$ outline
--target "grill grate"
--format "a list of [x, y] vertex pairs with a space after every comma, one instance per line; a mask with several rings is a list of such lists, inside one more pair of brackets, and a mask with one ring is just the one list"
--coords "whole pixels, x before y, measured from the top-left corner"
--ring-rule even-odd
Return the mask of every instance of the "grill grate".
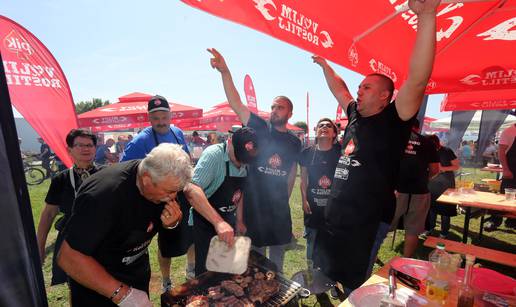
[[[198, 283], [193, 284], [188, 282], [178, 287], [182, 289], [181, 293], [174, 293], [174, 288], [171, 293], [164, 293], [161, 297], [161, 307], [167, 307], [172, 306], [175, 304], [184, 305], [187, 296], [194, 294], [199, 294], [206, 293], [207, 289], [223, 280], [228, 279], [231, 275], [227, 274], [208, 272], [198, 277]], [[257, 306], [273, 307], [278, 306], [283, 306], [297, 296], [297, 295], [302, 289], [301, 285], [284, 277], [281, 273], [276, 273], [276, 279], [280, 285], [280, 290], [273, 296], [263, 304], [257, 304]], [[261, 271], [275, 271], [275, 265], [266, 258], [259, 254], [251, 250], [249, 265], [256, 267]]]

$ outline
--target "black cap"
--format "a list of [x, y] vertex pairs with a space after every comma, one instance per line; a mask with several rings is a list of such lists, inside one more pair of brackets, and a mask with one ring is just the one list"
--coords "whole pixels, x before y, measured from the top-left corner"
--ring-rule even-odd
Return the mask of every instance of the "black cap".
[[148, 113], [150, 113], [158, 111], [164, 111], [169, 112], [170, 108], [168, 102], [164, 97], [159, 95], [154, 95], [156, 96], [151, 97], [148, 103]]
[[234, 148], [235, 156], [237, 160], [243, 163], [250, 163], [254, 158], [257, 154], [258, 148], [258, 139], [255, 130], [249, 127], [243, 127], [238, 129], [232, 133], [232, 143]]

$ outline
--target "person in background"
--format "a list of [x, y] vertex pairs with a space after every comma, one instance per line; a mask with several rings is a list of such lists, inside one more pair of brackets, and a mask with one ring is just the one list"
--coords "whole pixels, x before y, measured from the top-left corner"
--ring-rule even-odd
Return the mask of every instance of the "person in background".
[[396, 230], [400, 218], [403, 217], [403, 221], [405, 234], [403, 257], [412, 258], [418, 246], [418, 235], [424, 232], [425, 221], [430, 208], [431, 198], [428, 187], [429, 180], [439, 173], [439, 159], [436, 147], [428, 138], [420, 134], [420, 125], [418, 120], [414, 119], [412, 125], [412, 129], [409, 140], [402, 156], [400, 164], [400, 171], [397, 188], [397, 197], [396, 209], [393, 221], [390, 228]]
[[207, 141], [200, 137], [197, 131], [193, 131], [192, 136], [191, 144], [192, 142], [193, 146], [196, 146], [203, 147], [207, 145]]
[[97, 137], [89, 131], [82, 129], [72, 129], [66, 137], [67, 150], [74, 164], [71, 168], [59, 173], [52, 179], [45, 201], [45, 206], [41, 214], [37, 230], [37, 241], [42, 264], [45, 262], [46, 255], [45, 248], [47, 237], [54, 220], [59, 213], [62, 214], [54, 226], [58, 232], [54, 246], [54, 250], [52, 262], [52, 274], [51, 285], [57, 285], [67, 282], [67, 277], [63, 270], [57, 264], [57, 255], [64, 238], [62, 231], [70, 217], [72, 213], [72, 208], [75, 197], [78, 190], [84, 180], [99, 170], [99, 166], [94, 164], [95, 152]]
[[401, 86], [395, 101], [391, 102], [394, 90], [394, 82], [383, 74], [368, 75], [360, 84], [355, 101], [346, 84], [327, 63], [324, 59], [318, 56], [312, 56], [313, 61], [321, 67], [328, 86], [347, 116], [349, 121], [345, 131], [342, 154], [337, 165], [325, 214], [325, 229], [318, 232], [315, 242], [315, 247], [318, 251], [315, 264], [320, 266], [323, 272], [332, 279], [342, 284], [346, 294], [358, 287], [366, 280], [371, 252], [381, 222], [391, 224], [396, 202], [394, 191], [398, 177], [400, 157], [407, 143], [410, 132], [410, 121], [417, 113], [421, 105], [426, 87], [432, 71], [435, 54], [436, 34], [436, 12], [440, 0], [409, 0], [408, 5], [417, 16], [417, 30], [415, 42], [408, 65], [407, 77]]
[[41, 160], [43, 169], [45, 170], [45, 178], [50, 178], [51, 176], [50, 161], [51, 152], [50, 148], [41, 137], [38, 137], [37, 141], [41, 144], [40, 149], [40, 153], [38, 157]]
[[470, 162], [472, 158], [472, 154], [471, 147], [468, 143], [467, 141], [463, 141], [460, 148], [460, 161], [462, 166], [466, 165]]
[[[171, 114], [169, 104], [165, 97], [159, 95], [155, 95], [148, 100], [148, 116], [151, 126], [144, 129], [131, 141], [127, 144], [123, 153], [120, 157], [121, 162], [137, 159], [142, 159], [154, 148], [162, 143], [179, 144], [188, 155], [190, 155], [182, 130], [177, 127], [170, 125]], [[184, 218], [174, 231], [160, 231], [158, 235], [158, 260], [162, 277], [162, 288], [163, 292], [167, 291], [172, 288], [172, 282], [170, 275], [171, 258], [181, 256], [187, 253], [187, 265], [185, 271], [187, 276], [193, 275], [194, 258], [192, 244], [193, 240], [192, 238], [191, 227], [188, 226], [188, 218]], [[190, 212], [190, 207], [183, 193], [178, 193], [178, 202], [183, 212]]]
[[212, 145], [217, 144], [219, 143], [219, 139], [217, 134], [216, 132], [212, 132], [207, 135], [207, 144], [205, 145]]
[[[500, 163], [502, 167], [502, 180], [500, 189], [500, 193], [505, 193], [505, 188], [516, 188], [516, 180], [515, 176], [516, 172], [516, 124], [514, 124], [502, 131], [499, 141], [499, 149], [498, 151]], [[489, 219], [484, 228], [487, 231], [495, 231], [501, 224], [504, 217], [497, 215], [492, 215]], [[506, 218], [505, 225], [509, 228], [516, 228], [516, 218]]]
[[109, 162], [113, 162], [115, 161], [115, 157], [113, 153], [111, 153], [110, 149], [115, 143], [114, 139], [109, 138], [106, 142], [105, 144], [100, 144], [97, 146], [95, 158], [95, 163], [99, 165], [105, 165], [109, 163]]
[[498, 159], [498, 150], [496, 142], [492, 141], [490, 143], [484, 151], [482, 155], [483, 159], [483, 166], [485, 166], [489, 163], [497, 164], [499, 160]]
[[437, 200], [448, 188], [455, 188], [455, 176], [454, 172], [460, 169], [458, 158], [450, 148], [442, 146], [437, 135], [431, 135], [427, 137], [434, 145], [437, 151], [439, 162], [439, 174], [430, 180], [428, 186], [431, 197], [431, 205], [426, 222], [426, 227], [427, 231], [423, 234], [423, 238], [429, 235], [435, 229], [437, 215], [441, 215], [441, 223], [440, 238], [446, 238], [449, 232], [450, 226], [450, 217], [457, 215], [455, 206], [453, 206], [440, 204]]
[[247, 227], [247, 232], [255, 249], [266, 257], [267, 248], [269, 252], [269, 258], [275, 264], [278, 271], [282, 273], [285, 248], [292, 240], [292, 222], [290, 212], [289, 200], [297, 173], [297, 162], [301, 147], [301, 141], [287, 129], [286, 125], [293, 112], [293, 104], [287, 96], [277, 96], [272, 100], [270, 120], [266, 121], [250, 111], [242, 102], [239, 94], [235, 87], [230, 71], [223, 57], [217, 50], [212, 48], [207, 50], [212, 56], [210, 63], [212, 67], [220, 72], [223, 85], [228, 102], [243, 124], [254, 129], [258, 137], [258, 144], [261, 149], [254, 162], [249, 165], [247, 181], [244, 191], [245, 196], [244, 203], [244, 221]]
[[123, 135], [119, 135], [117, 139], [117, 141], [115, 145], [115, 152], [118, 158], [124, 152], [125, 148], [126, 145], [128, 141], [127, 140]]

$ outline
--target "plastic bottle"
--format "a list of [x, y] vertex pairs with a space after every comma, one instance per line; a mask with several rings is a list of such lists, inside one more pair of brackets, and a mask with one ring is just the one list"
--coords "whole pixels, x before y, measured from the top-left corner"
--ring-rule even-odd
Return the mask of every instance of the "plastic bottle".
[[429, 299], [438, 303], [439, 304], [444, 305], [448, 296], [450, 289], [450, 279], [449, 268], [451, 260], [451, 256], [445, 251], [445, 245], [442, 243], [438, 243], [435, 250], [430, 253], [429, 260], [432, 265], [427, 277], [426, 284], [426, 295]]
[[470, 285], [471, 280], [472, 276], [473, 265], [475, 260], [475, 257], [471, 255], [466, 255], [466, 263], [463, 282], [459, 290], [459, 294], [458, 307], [473, 307], [474, 303], [474, 292]]

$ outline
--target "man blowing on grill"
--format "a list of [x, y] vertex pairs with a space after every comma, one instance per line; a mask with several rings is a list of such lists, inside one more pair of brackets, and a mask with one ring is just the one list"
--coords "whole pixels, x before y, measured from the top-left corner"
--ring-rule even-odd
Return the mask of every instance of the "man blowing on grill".
[[190, 183], [192, 172], [191, 162], [187, 153], [182, 150], [180, 145], [163, 143], [156, 147], [142, 160], [131, 160], [104, 169], [91, 176], [82, 184], [74, 204], [73, 212], [69, 222], [65, 228], [65, 239], [59, 252], [58, 263], [70, 278], [71, 302], [73, 307], [84, 306], [152, 306], [148, 296], [148, 290], [150, 278], [150, 266], [147, 248], [155, 234], [162, 229], [174, 229], [180, 222], [183, 214], [175, 200], [178, 192], [183, 191], [194, 208], [216, 227], [220, 239], [229, 244], [233, 243], [233, 230], [209, 204], [201, 189]]
[[358, 90], [358, 99], [354, 100], [345, 83], [321, 57], [314, 56], [313, 61], [321, 66], [328, 85], [338, 102], [346, 112], [349, 122], [344, 135], [343, 151], [336, 169], [329, 199], [325, 212], [325, 230], [319, 232], [316, 241], [316, 248], [321, 251], [316, 262], [328, 276], [341, 283], [347, 292], [360, 286], [365, 279], [370, 255], [378, 228], [381, 221], [391, 222], [395, 207], [394, 189], [396, 184], [402, 150], [407, 143], [410, 131], [409, 121], [419, 110], [427, 83], [431, 74], [434, 59], [436, 34], [435, 29], [436, 10], [440, 0], [409, 0], [410, 9], [418, 16], [416, 40], [410, 61], [408, 75], [395, 100], [391, 103], [394, 87], [392, 80], [380, 74], [368, 75], [361, 83]]

